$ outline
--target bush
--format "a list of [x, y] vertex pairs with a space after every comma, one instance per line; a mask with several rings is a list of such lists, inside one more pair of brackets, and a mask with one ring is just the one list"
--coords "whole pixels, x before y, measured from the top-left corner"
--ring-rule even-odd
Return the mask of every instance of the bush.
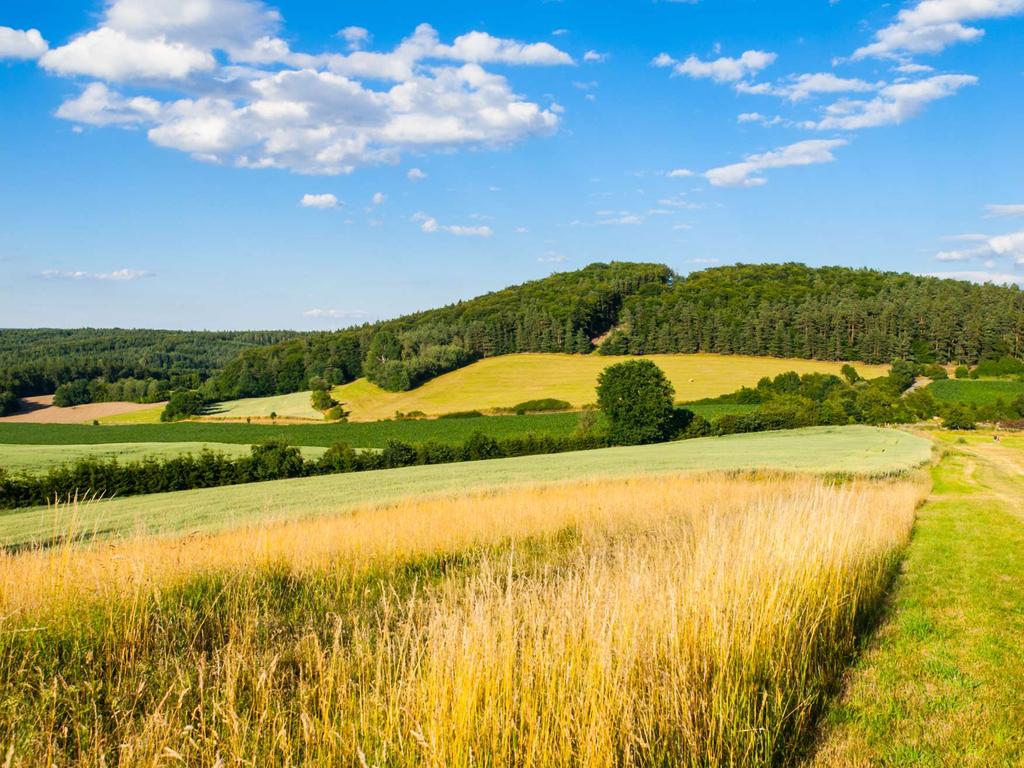
[[409, 466], [413, 465], [417, 463], [418, 456], [416, 448], [411, 445], [395, 440], [389, 440], [386, 445], [381, 454], [382, 461], [385, 468], [393, 468]]
[[92, 402], [92, 394], [90, 390], [89, 381], [84, 379], [80, 379], [58, 386], [55, 392], [53, 400], [54, 405], [60, 407], [68, 407], [85, 404]]
[[976, 427], [974, 420], [965, 409], [959, 406], [953, 406], [947, 412], [943, 422], [943, 427], [947, 429], [956, 430], [974, 430]]
[[18, 406], [18, 398], [13, 392], [7, 391], [0, 391], [0, 416], [5, 416], [15, 412]]
[[174, 421], [200, 415], [206, 410], [207, 402], [197, 390], [182, 390], [171, 393], [168, 403], [161, 414], [161, 421]]
[[438, 417], [440, 419], [451, 419], [474, 418], [481, 417], [484, 415], [478, 410], [469, 410], [465, 411], [460, 411], [443, 414]]
[[969, 374], [969, 368], [964, 365], [958, 365], [955, 370], [954, 375], [956, 379], [964, 379], [968, 378]]
[[949, 378], [948, 373], [943, 366], [935, 364], [931, 364], [924, 367], [921, 372], [923, 376], [933, 380], [943, 380]]
[[301, 477], [304, 473], [304, 462], [300, 449], [282, 440], [271, 440], [260, 444], [251, 446], [251, 472], [254, 480], [268, 480]]
[[550, 398], [526, 401], [518, 404], [512, 407], [512, 411], [519, 415], [523, 415], [527, 413], [536, 413], [558, 411], [570, 410], [572, 406], [569, 402], [562, 400]]
[[674, 417], [674, 388], [657, 365], [648, 360], [633, 360], [611, 366], [603, 370], [598, 379], [598, 405], [608, 422], [608, 433], [613, 443], [623, 445], [652, 443], [667, 439], [671, 434]]
[[326, 411], [334, 407], [337, 403], [326, 389], [314, 389], [311, 393], [310, 401], [313, 409], [320, 411]]
[[349, 412], [345, 411], [341, 404], [336, 404], [332, 407], [331, 407], [325, 411], [325, 419], [329, 421], [346, 421]]
[[862, 380], [862, 378], [853, 366], [849, 364], [844, 364], [841, 369], [841, 373], [848, 384], [852, 385]]

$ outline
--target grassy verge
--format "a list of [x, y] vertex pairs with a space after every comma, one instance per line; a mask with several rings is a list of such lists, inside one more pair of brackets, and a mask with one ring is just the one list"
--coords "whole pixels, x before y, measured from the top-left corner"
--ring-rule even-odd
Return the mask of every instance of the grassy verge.
[[[567, 481], [578, 478], [693, 471], [764, 469], [800, 472], [883, 474], [904, 471], [930, 459], [931, 442], [903, 432], [863, 426], [829, 427], [717, 437], [646, 446], [615, 448], [568, 453], [343, 474], [106, 500], [81, 506], [76, 512], [79, 528], [105, 536], [140, 530], [158, 531], [207, 530], [265, 519], [322, 516], [361, 505], [388, 503], [404, 497], [514, 484]], [[63, 512], [38, 508], [10, 512], [0, 517], [0, 546], [50, 538], [68, 525]]]
[[1024, 766], [1024, 578], [1024, 441], [1014, 436], [995, 444], [990, 433], [980, 433], [960, 444], [943, 435], [950, 451], [933, 471], [934, 493], [919, 513], [914, 536], [893, 600], [889, 618], [849, 679], [845, 695], [827, 716], [827, 727], [813, 766]]

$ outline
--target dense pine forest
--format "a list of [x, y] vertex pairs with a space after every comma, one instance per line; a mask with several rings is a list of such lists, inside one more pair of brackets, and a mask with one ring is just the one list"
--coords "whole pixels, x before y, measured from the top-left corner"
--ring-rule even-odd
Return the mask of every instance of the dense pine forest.
[[[0, 329], [0, 391], [20, 396], [54, 393], [59, 386], [77, 382], [88, 383], [94, 392], [104, 392], [95, 399], [139, 399], [163, 382], [169, 388], [195, 388], [211, 377], [245, 349], [276, 344], [299, 334], [290, 331], [216, 332], [85, 328], [80, 329]], [[108, 388], [101, 385], [127, 381], [132, 383]], [[0, 411], [6, 401], [0, 393]]]
[[225, 333], [110, 330], [0, 330], [0, 410], [14, 403], [10, 395], [46, 394], [65, 384], [59, 395], [77, 401], [126, 398], [143, 401], [165, 396], [170, 389], [199, 389], [207, 400], [280, 394], [308, 389], [314, 378], [335, 385], [364, 375], [389, 391], [405, 390], [483, 357], [520, 352], [628, 354], [706, 352], [885, 363], [902, 358], [919, 363], [974, 363], [1024, 354], [1024, 294], [1017, 288], [840, 267], [812, 268], [799, 264], [727, 266], [678, 276], [664, 265], [613, 261], [551, 276], [443, 307], [335, 332], [302, 334], [283, 331]]

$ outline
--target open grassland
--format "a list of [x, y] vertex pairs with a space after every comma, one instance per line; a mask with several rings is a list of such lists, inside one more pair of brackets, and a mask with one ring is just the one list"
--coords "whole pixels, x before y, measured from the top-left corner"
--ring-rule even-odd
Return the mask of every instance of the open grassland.
[[67, 445], [142, 442], [208, 442], [250, 445], [273, 439], [285, 440], [294, 445], [327, 447], [338, 442], [344, 442], [358, 448], [383, 448], [390, 439], [415, 444], [430, 440], [448, 444], [462, 443], [476, 430], [496, 439], [529, 434], [559, 436], [571, 434], [578, 424], [578, 413], [560, 413], [516, 416], [486, 417], [434, 420], [408, 420], [365, 423], [268, 424], [185, 422], [98, 427], [87, 425], [56, 425], [0, 424], [0, 444]]
[[[44, 472], [49, 468], [83, 459], [107, 460], [116, 459], [122, 462], [141, 460], [145, 458], [166, 459], [187, 454], [198, 454], [204, 449], [234, 457], [250, 455], [250, 446], [228, 443], [200, 443], [196, 442], [170, 443], [151, 443], [120, 443], [84, 445], [20, 445], [0, 444], [0, 467], [10, 472], [22, 472], [35, 473]], [[317, 458], [327, 449], [319, 447], [302, 447], [302, 453], [307, 458]]]
[[966, 444], [947, 432], [940, 435], [949, 452], [933, 470], [934, 493], [919, 512], [914, 536], [887, 620], [848, 680], [844, 696], [830, 712], [814, 766], [973, 766], [1024, 766], [1024, 578], [1024, 437], [1003, 435], [997, 444], [989, 431], [965, 436]]
[[100, 418], [98, 420], [101, 425], [151, 424], [157, 424], [161, 423], [161, 416], [166, 405], [162, 403], [154, 406], [148, 406], [147, 408]]
[[213, 405], [204, 418], [214, 419], [219, 418], [237, 419], [254, 418], [270, 418], [273, 413], [279, 418], [290, 419], [323, 420], [323, 414], [313, 408], [310, 403], [310, 391], [258, 398], [249, 398], [223, 402]]
[[1024, 394], [1024, 382], [1005, 380], [962, 380], [951, 379], [935, 381], [926, 390], [938, 400], [944, 402], [951, 402], [975, 405], [992, 405], [1000, 398], [1006, 403], [1010, 403]]
[[[510, 407], [520, 402], [544, 398], [563, 399], [578, 407], [594, 402], [597, 377], [605, 367], [634, 358], [617, 356], [546, 354], [514, 354], [484, 359], [464, 368], [442, 375], [411, 391], [390, 393], [363, 379], [335, 388], [333, 395], [351, 411], [351, 419], [365, 421], [391, 417], [396, 411], [406, 412], [419, 411], [431, 415], [475, 409], [482, 410]], [[810, 360], [701, 354], [645, 356], [662, 368], [675, 387], [677, 401], [687, 401], [719, 396], [745, 386], [754, 386], [763, 376], [774, 376], [785, 371], [839, 373], [843, 363]], [[857, 370], [868, 379], [886, 374], [889, 366], [857, 364]]]
[[818, 479], [667, 476], [583, 481], [415, 500], [316, 521], [265, 525], [209, 536], [129, 539], [102, 545], [35, 551], [0, 557], [0, 744], [9, 745], [8, 764], [28, 767], [124, 765], [557, 766], [769, 766], [787, 762], [810, 734], [816, 715], [876, 614], [912, 525], [920, 484], [907, 480], [857, 481], [836, 487]]
[[[107, 536], [135, 531], [163, 532], [208, 530], [250, 523], [259, 519], [293, 519], [323, 516], [368, 504], [386, 504], [402, 498], [479, 488], [529, 483], [561, 482], [579, 478], [687, 471], [766, 469], [799, 472], [886, 474], [906, 471], [930, 459], [931, 442], [904, 432], [863, 426], [847, 426], [760, 433], [641, 446], [405, 468], [287, 480], [105, 500], [83, 505], [75, 511], [74, 525], [87, 535]], [[0, 517], [0, 545], [7, 546], [52, 539], [70, 524], [66, 510], [38, 508], [8, 512]]]

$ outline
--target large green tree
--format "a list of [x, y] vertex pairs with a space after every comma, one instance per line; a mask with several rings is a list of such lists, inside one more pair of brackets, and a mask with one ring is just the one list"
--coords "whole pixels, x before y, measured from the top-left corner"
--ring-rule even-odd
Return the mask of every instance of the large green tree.
[[597, 391], [599, 407], [607, 419], [609, 435], [614, 443], [626, 445], [650, 443], [668, 439], [671, 435], [674, 419], [674, 388], [660, 368], [650, 360], [632, 360], [608, 367], [599, 375]]

